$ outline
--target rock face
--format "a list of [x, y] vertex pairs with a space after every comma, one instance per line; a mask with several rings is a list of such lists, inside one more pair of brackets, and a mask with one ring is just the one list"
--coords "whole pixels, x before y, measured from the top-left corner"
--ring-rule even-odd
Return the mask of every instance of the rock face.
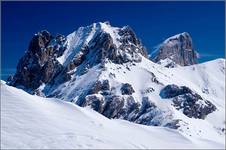
[[162, 64], [166, 67], [174, 67], [177, 65], [183, 66], [187, 66], [192, 65], [197, 63], [197, 53], [194, 49], [191, 36], [186, 32], [179, 34], [169, 38], [166, 40], [161, 44], [158, 47], [151, 55], [151, 60], [157, 63]]
[[174, 107], [179, 110], [182, 110], [185, 115], [191, 118], [193, 117], [196, 118], [203, 119], [210, 113], [216, 110], [216, 106], [207, 100], [205, 100], [198, 94], [192, 91], [192, 90], [185, 86], [182, 86], [180, 87], [176, 85], [167, 85], [161, 90], [160, 95], [161, 97], [165, 99], [168, 98], [172, 98], [173, 104]]
[[66, 38], [62, 35], [58, 35], [54, 37], [47, 31], [42, 31], [35, 34], [35, 35], [32, 39], [29, 45], [29, 47], [27, 51], [24, 56], [20, 59], [18, 64], [16, 73], [9, 83], [11, 85], [23, 88], [23, 89], [27, 89], [27, 91], [33, 91], [38, 88], [41, 84], [46, 83], [51, 80], [54, 76], [62, 70], [62, 66], [60, 65], [56, 59], [57, 57], [61, 56], [66, 48]]
[[126, 83], [122, 85], [121, 90], [122, 95], [133, 95], [131, 94], [135, 92], [132, 86], [133, 85], [131, 85], [127, 83]]
[[172, 84], [173, 85], [168, 85], [163, 88], [160, 93], [160, 96], [163, 98], [171, 98], [175, 97], [179, 95], [182, 95], [188, 93], [192, 93], [192, 92], [188, 87], [184, 86], [179, 87], [179, 86]]
[[[106, 23], [94, 23], [93, 25], [79, 28], [75, 33], [74, 37], [69, 36], [65, 37], [59, 34], [55, 36], [51, 35], [48, 31], [42, 31], [37, 33], [32, 39], [29, 45], [29, 47], [25, 55], [20, 60], [18, 64], [16, 74], [8, 80], [8, 84], [14, 86], [22, 88], [31, 93], [40, 93], [36, 90], [43, 84], [47, 84], [49, 87], [53, 87], [63, 83], [71, 79], [71, 71], [76, 68], [76, 74], [81, 75], [86, 73], [88, 69], [101, 63], [104, 68], [104, 64], [107, 59], [114, 63], [119, 64], [130, 62], [141, 62], [141, 56], [148, 58], [147, 53], [145, 48], [130, 27], [126, 26], [122, 28], [112, 28], [109, 23], [105, 22]], [[69, 62], [61, 62], [60, 59], [62, 57]], [[111, 29], [113, 33], [107, 31]], [[75, 54], [70, 52], [72, 52], [76, 50]]]
[[174, 98], [173, 101], [175, 108], [179, 110], [183, 110], [183, 113], [187, 116], [191, 118], [194, 117], [194, 118], [205, 119], [206, 116], [216, 110], [216, 106], [212, 104], [212, 103], [207, 100], [204, 100], [201, 96], [196, 93], [185, 93], [187, 94], [180, 95]]
[[85, 98], [82, 105], [83, 107], [87, 106], [91, 107], [91, 108], [109, 118], [119, 118], [129, 120], [129, 121], [139, 123], [137, 124], [152, 125], [157, 126], [162, 124], [163, 119], [162, 114], [163, 112], [156, 107], [154, 103], [150, 102], [151, 101], [147, 98], [149, 97], [143, 97], [141, 105], [139, 102], [135, 102], [135, 100], [133, 96], [126, 97], [117, 95], [99, 95], [93, 94], [85, 97]]
[[122, 28], [117, 28], [113, 29], [113, 33], [109, 33], [106, 31], [111, 30], [112, 30], [110, 25], [105, 23], [98, 23], [88, 27], [95, 31], [95, 35], [94, 35], [92, 40], [90, 40], [89, 44], [83, 44], [80, 49], [80, 50], [70, 62], [68, 66], [69, 70], [71, 70], [79, 66], [79, 69], [78, 69], [81, 74], [85, 73], [85, 69], [87, 69], [100, 63], [104, 64], [104, 61], [107, 59], [111, 61], [116, 64], [121, 64], [129, 62], [140, 62], [142, 58], [140, 57], [142, 56], [148, 58], [146, 49], [142, 44], [133, 31], [129, 26], [126, 26]]

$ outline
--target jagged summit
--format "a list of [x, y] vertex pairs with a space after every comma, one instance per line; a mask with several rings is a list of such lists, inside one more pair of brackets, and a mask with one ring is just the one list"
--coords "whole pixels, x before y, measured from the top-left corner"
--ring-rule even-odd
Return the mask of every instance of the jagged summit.
[[139, 61], [139, 56], [136, 54], [139, 53], [143, 55], [143, 56], [147, 57], [147, 53], [145, 49], [137, 38], [135, 34], [131, 28], [127, 26], [120, 28], [116, 27], [112, 27], [109, 22], [98, 22], [86, 27], [81, 27], [76, 31], [67, 36], [68, 43], [68, 47], [67, 49], [62, 56], [58, 58], [58, 60], [61, 64], [66, 65], [71, 61], [76, 54], [82, 49], [97, 50], [97, 48], [102, 49], [98, 52], [101, 58], [107, 57], [108, 58], [117, 63], [121, 63], [127, 61]]
[[170, 37], [160, 44], [151, 54], [151, 60], [152, 60], [157, 63], [162, 64], [167, 67], [174, 67], [178, 65], [181, 66], [187, 66], [192, 65], [197, 63], [197, 53], [194, 49], [191, 36], [186, 32], [184, 32]]
[[143, 57], [147, 57], [147, 53], [145, 47], [141, 43], [131, 28], [127, 26], [120, 28], [111, 26], [109, 22], [98, 22], [86, 27], [82, 27], [67, 36], [59, 35], [54, 36], [45, 30], [42, 31], [35, 34], [30, 43], [26, 53], [20, 60], [18, 64], [16, 74], [10, 78], [9, 84], [15, 86], [20, 87], [29, 91], [33, 91], [43, 84], [52, 83], [52, 84], [65, 82], [71, 79], [71, 72], [76, 69], [75, 75], [85, 74], [86, 70], [100, 63], [104, 64], [105, 61], [108, 60], [114, 63], [119, 64], [130, 62], [140, 62]]

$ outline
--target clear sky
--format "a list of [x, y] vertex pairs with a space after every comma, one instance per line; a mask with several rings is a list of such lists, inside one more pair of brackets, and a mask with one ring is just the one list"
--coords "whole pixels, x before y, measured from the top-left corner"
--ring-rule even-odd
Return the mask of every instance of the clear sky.
[[168, 37], [185, 31], [189, 33], [192, 37], [195, 49], [200, 53], [200, 57], [199, 62], [203, 62], [224, 56], [225, 40], [225, 29], [224, 2], [156, 2], [153, 1], [145, 2], [82, 2], [69, 2], [2, 2], [1, 9], [2, 18], [1, 23], [1, 58], [2, 78], [5, 79], [7, 74], [14, 72], [19, 59], [21, 58], [28, 47], [29, 41], [36, 32], [45, 29], [54, 34], [59, 33], [67, 35], [81, 26], [86, 26], [95, 22], [110, 21], [111, 25], [121, 27], [127, 25], [131, 26], [144, 45], [145, 45], [150, 53], [153, 48]]

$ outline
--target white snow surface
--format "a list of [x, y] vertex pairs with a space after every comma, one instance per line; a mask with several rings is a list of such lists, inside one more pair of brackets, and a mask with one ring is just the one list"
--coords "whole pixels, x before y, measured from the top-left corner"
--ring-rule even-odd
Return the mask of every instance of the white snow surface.
[[[146, 58], [142, 57], [142, 61], [139, 63], [133, 63], [115, 64], [110, 61], [106, 61], [104, 70], [99, 69], [98, 65], [93, 67], [85, 74], [81, 76], [73, 76], [71, 80], [59, 86], [54, 92], [59, 93], [62, 95], [61, 99], [67, 101], [72, 101], [76, 102], [80, 94], [98, 80], [100, 81], [105, 80], [109, 80], [110, 86], [115, 88], [111, 92], [117, 95], [122, 95], [120, 90], [122, 83], [127, 83], [131, 84], [135, 91], [132, 95], [138, 103], [142, 101], [142, 97], [148, 97], [150, 101], [154, 103], [163, 113], [155, 117], [156, 120], [160, 122], [163, 126], [171, 120], [176, 119], [182, 120], [178, 129], [180, 133], [187, 137], [195, 137], [211, 141], [213, 139], [220, 143], [224, 143], [225, 137], [225, 59], [218, 59], [200, 64], [183, 67], [167, 68], [159, 64], [154, 63]], [[175, 84], [179, 86], [186, 86], [200, 95], [200, 96], [214, 104], [217, 108], [217, 110], [209, 114], [204, 120], [200, 119], [190, 118], [183, 114], [183, 112], [175, 109], [172, 105], [172, 99], [162, 99], [159, 95], [162, 88], [169, 84]], [[153, 80], [152, 74], [154, 74], [156, 79], [162, 84], [156, 84]], [[151, 92], [145, 92], [151, 88], [155, 90]]]
[[140, 125], [121, 120], [110, 120], [88, 108], [81, 108], [71, 103], [51, 98], [43, 98], [38, 96], [30, 95], [22, 90], [7, 85], [1, 80], [1, 149], [11, 148], [20, 149], [24, 149], [28, 148], [35, 149], [41, 148], [42, 149], [68, 149], [72, 148], [77, 149], [81, 149], [85, 148], [92, 149], [104, 149], [108, 148], [119, 149], [123, 149], [127, 148], [132, 149], [154, 149], [159, 148], [161, 149], [166, 148], [177, 149], [200, 148], [211, 148], [209, 149], [218, 148], [224, 148], [225, 144], [223, 141], [219, 141], [213, 136], [210, 141], [196, 136], [188, 137], [182, 134], [178, 131], [162, 127], [156, 127]]

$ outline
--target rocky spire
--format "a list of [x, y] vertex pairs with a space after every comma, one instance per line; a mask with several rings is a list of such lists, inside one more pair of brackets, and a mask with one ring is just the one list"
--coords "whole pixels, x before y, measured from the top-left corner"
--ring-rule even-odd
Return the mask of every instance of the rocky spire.
[[187, 66], [192, 65], [197, 63], [197, 53], [194, 49], [191, 36], [186, 32], [184, 32], [179, 34], [178, 34], [167, 39], [161, 44], [158, 47], [151, 55], [151, 60], [152, 60], [157, 63], [162, 64], [167, 67], [174, 67], [177, 65], [183, 66]]
[[46, 83], [52, 79], [55, 74], [61, 70], [61, 66], [56, 59], [57, 57], [61, 56], [66, 48], [66, 38], [62, 35], [59, 34], [54, 37], [48, 31], [44, 30], [35, 34], [33, 38], [31, 40], [28, 49], [25, 54], [19, 61], [15, 75], [7, 82], [11, 85], [19, 87], [28, 90], [26, 91], [31, 91], [39, 87], [41, 84]]

